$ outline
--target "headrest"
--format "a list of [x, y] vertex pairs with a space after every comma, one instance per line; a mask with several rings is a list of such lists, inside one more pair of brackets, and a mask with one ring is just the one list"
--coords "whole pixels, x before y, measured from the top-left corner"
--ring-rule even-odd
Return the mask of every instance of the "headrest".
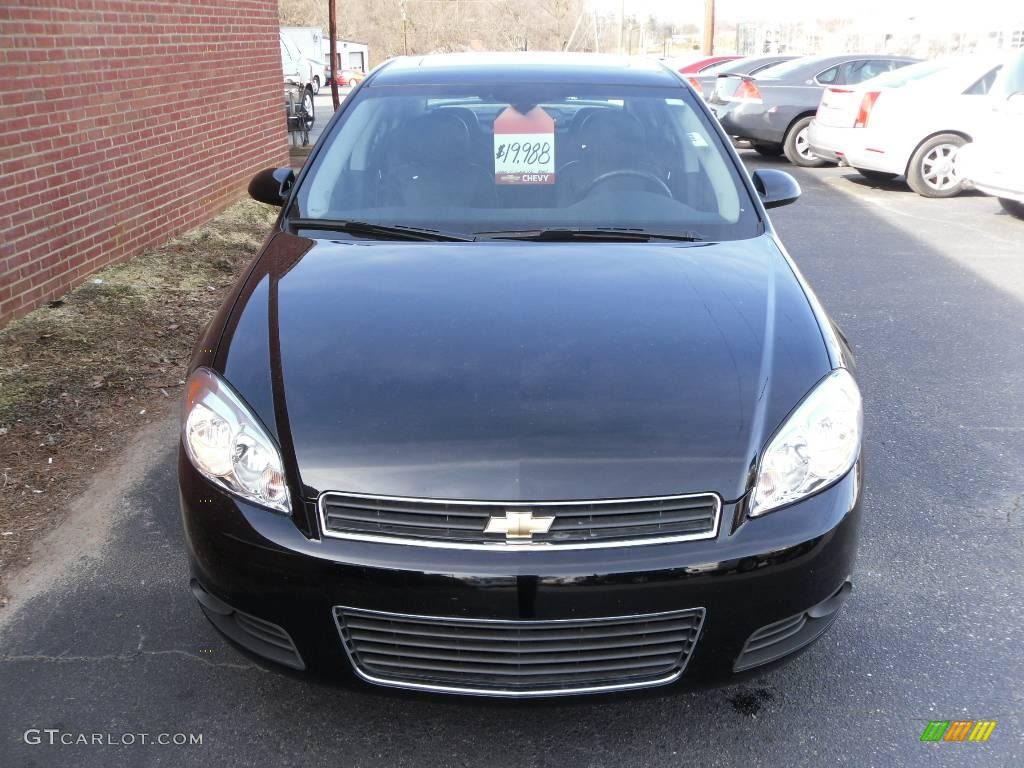
[[464, 159], [470, 151], [469, 133], [466, 126], [459, 117], [444, 110], [432, 111], [405, 122], [397, 129], [395, 152], [405, 162], [413, 161], [426, 162], [455, 158]]
[[473, 132], [478, 132], [480, 127], [479, 119], [474, 111], [465, 107], [446, 107], [438, 111], [444, 114], [448, 114], [455, 115], [467, 128], [472, 139]]
[[596, 152], [602, 154], [612, 153], [617, 154], [633, 154], [646, 148], [643, 128], [636, 118], [622, 111], [602, 110], [593, 113], [586, 118], [581, 127], [579, 138], [581, 149], [587, 153]]

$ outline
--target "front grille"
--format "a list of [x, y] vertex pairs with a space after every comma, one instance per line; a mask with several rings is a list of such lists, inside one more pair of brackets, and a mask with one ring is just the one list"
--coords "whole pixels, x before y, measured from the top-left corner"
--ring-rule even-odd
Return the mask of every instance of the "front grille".
[[644, 687], [670, 682], [681, 675], [700, 632], [705, 610], [699, 608], [626, 617], [545, 621], [485, 620], [405, 615], [338, 607], [333, 610], [342, 641], [358, 675], [371, 682], [399, 687], [503, 696], [556, 695]]
[[[460, 548], [481, 547], [512, 550], [530, 546], [611, 547], [632, 544], [649, 544], [712, 538], [717, 534], [721, 505], [717, 494], [703, 494], [627, 499], [555, 502], [486, 502], [404, 498], [328, 492], [320, 496], [319, 509], [323, 534], [330, 537]], [[486, 532], [489, 520], [496, 517], [500, 523], [513, 514], [531, 513], [533, 519], [553, 518], [549, 530], [517, 539], [500, 532]]]

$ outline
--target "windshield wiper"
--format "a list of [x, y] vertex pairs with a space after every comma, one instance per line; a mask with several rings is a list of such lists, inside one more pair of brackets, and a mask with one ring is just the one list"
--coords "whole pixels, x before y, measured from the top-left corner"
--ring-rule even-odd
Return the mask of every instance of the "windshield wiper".
[[699, 242], [705, 239], [692, 232], [663, 233], [634, 228], [608, 228], [546, 228], [527, 230], [516, 230], [481, 232], [475, 232], [476, 236], [491, 239], [524, 240], [546, 242], [595, 241], [618, 242], [648, 242], [652, 240], [666, 240], [688, 242]]
[[470, 242], [474, 240], [473, 236], [464, 234], [444, 232], [439, 230], [411, 227], [400, 225], [387, 225], [355, 220], [291, 218], [288, 224], [297, 229], [310, 229], [345, 232], [350, 234], [387, 239], [416, 241], [453, 242]]

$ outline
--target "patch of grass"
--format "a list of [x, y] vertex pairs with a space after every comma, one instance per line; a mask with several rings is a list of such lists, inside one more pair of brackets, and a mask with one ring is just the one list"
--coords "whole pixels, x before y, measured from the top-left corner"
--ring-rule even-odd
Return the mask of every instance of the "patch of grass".
[[23, 555], [36, 536], [61, 520], [60, 510], [82, 486], [83, 479], [101, 465], [132, 431], [178, 405], [184, 372], [195, 340], [218, 307], [231, 284], [262, 243], [278, 211], [247, 199], [233, 205], [208, 223], [127, 261], [96, 273], [69, 294], [0, 329], [0, 576]]

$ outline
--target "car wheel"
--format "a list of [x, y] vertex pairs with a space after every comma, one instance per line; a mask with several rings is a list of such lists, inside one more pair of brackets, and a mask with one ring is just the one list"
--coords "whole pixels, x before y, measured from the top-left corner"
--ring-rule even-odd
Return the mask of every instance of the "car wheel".
[[769, 143], [756, 143], [751, 146], [756, 152], [763, 156], [770, 157], [778, 156], [783, 154], [783, 147], [781, 144]]
[[321, 87], [320, 77], [314, 77], [312, 81], [312, 87], [314, 95], [318, 95]]
[[790, 128], [786, 135], [783, 145], [783, 150], [786, 157], [793, 164], [802, 167], [823, 167], [827, 162], [811, 153], [808, 137], [808, 128], [814, 116], [807, 116], [796, 121]]
[[315, 108], [312, 88], [307, 87], [303, 93], [302, 107], [305, 112], [305, 128], [307, 131], [312, 130], [315, 120]]
[[962, 191], [963, 182], [956, 169], [956, 154], [960, 147], [967, 143], [963, 137], [955, 134], [941, 134], [931, 138], [920, 145], [911, 158], [907, 173], [907, 182], [912, 190], [923, 196], [933, 198], [946, 198], [956, 196]]
[[889, 181], [898, 177], [898, 174], [889, 172], [884, 172], [868, 169], [854, 168], [857, 172], [869, 180], [880, 181]]
[[1024, 220], [1024, 203], [1006, 198], [998, 198], [1000, 204], [1004, 210], [1013, 216]]
[[355, 79], [349, 79], [347, 82], [347, 87], [352, 88], [356, 85], [356, 83]]

